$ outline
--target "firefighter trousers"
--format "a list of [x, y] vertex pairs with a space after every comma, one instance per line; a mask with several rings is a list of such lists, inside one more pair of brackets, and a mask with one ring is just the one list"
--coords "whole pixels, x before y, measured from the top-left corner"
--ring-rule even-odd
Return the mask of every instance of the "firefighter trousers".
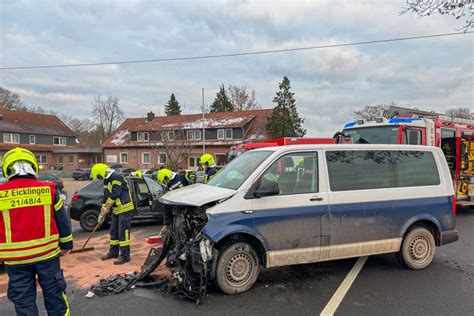
[[34, 263], [19, 265], [6, 265], [6, 269], [9, 279], [7, 296], [10, 301], [14, 303], [17, 315], [34, 316], [38, 315], [38, 309], [36, 303], [36, 276], [42, 289], [46, 311], [49, 316], [70, 315], [68, 299], [65, 292], [66, 288], [66, 283], [60, 265], [59, 255], [58, 257]]
[[118, 214], [111, 214], [110, 233], [110, 245], [109, 254], [115, 256], [119, 255], [126, 258], [130, 257], [130, 234], [131, 220], [133, 212], [131, 211]]

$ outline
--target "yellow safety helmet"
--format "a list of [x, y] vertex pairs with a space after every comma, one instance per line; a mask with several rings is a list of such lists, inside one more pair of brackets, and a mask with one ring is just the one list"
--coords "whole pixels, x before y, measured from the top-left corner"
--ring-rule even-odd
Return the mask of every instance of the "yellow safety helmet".
[[214, 157], [210, 154], [206, 154], [208, 153], [204, 154], [200, 157], [199, 163], [203, 165], [204, 166], [210, 166], [214, 164], [215, 164], [215, 162]]
[[37, 160], [34, 154], [30, 151], [26, 149], [17, 147], [8, 151], [3, 157], [2, 166], [2, 170], [5, 177], [9, 178], [13, 175], [13, 171], [9, 169], [17, 162], [22, 162], [20, 161], [26, 162], [31, 165], [34, 170], [36, 176], [39, 171]]
[[166, 184], [170, 181], [172, 176], [172, 172], [171, 170], [166, 168], [161, 168], [163, 169], [158, 170], [157, 174], [157, 178], [158, 182], [165, 184]]
[[139, 171], [135, 171], [131, 173], [132, 176], [140, 178], [143, 178], [143, 174], [142, 172], [138, 170]]
[[110, 168], [106, 165], [102, 163], [98, 163], [94, 165], [93, 166], [91, 170], [91, 179], [94, 180], [102, 180], [106, 178], [107, 169], [109, 169]]

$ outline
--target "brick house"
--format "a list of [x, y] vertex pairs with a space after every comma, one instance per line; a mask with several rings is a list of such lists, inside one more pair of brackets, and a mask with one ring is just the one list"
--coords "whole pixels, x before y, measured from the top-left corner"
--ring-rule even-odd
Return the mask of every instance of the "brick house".
[[45, 170], [73, 170], [77, 168], [89, 167], [91, 164], [102, 160], [102, 148], [94, 149], [84, 147], [71, 129], [64, 124], [57, 116], [53, 115], [25, 112], [0, 108], [0, 160], [4, 153], [13, 148], [20, 147], [31, 150], [36, 156], [40, 167]]
[[151, 111], [146, 118], [129, 118], [103, 143], [105, 162], [111, 165], [120, 165], [127, 168], [146, 169], [163, 165], [170, 165], [169, 156], [175, 154], [170, 150], [176, 146], [185, 148], [186, 152], [179, 158], [179, 168], [192, 169], [197, 168], [199, 158], [204, 151], [214, 155], [219, 166], [223, 165], [227, 162], [226, 155], [232, 146], [247, 141], [267, 138], [266, 125], [267, 120], [273, 109], [256, 110], [237, 112], [228, 112], [206, 113], [204, 117], [200, 114], [169, 116], [156, 116]]

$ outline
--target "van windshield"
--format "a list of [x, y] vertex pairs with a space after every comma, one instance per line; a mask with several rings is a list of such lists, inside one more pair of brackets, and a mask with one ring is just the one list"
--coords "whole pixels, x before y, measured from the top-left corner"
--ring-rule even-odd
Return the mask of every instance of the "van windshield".
[[223, 169], [212, 178], [207, 184], [212, 186], [230, 189], [237, 190], [242, 184], [264, 160], [270, 156], [274, 151], [248, 151], [233, 160]]
[[370, 127], [360, 128], [344, 129], [343, 132], [345, 136], [350, 136], [353, 144], [398, 144], [398, 137], [399, 125], [393, 125], [391, 126], [386, 126]]

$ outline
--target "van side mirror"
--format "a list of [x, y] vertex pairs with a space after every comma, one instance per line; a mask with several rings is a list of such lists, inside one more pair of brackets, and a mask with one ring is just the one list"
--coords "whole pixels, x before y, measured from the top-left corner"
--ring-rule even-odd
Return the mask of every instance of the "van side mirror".
[[277, 182], [273, 181], [265, 181], [260, 183], [257, 187], [254, 192], [254, 196], [258, 198], [268, 196], [278, 195], [280, 192], [279, 187]]

